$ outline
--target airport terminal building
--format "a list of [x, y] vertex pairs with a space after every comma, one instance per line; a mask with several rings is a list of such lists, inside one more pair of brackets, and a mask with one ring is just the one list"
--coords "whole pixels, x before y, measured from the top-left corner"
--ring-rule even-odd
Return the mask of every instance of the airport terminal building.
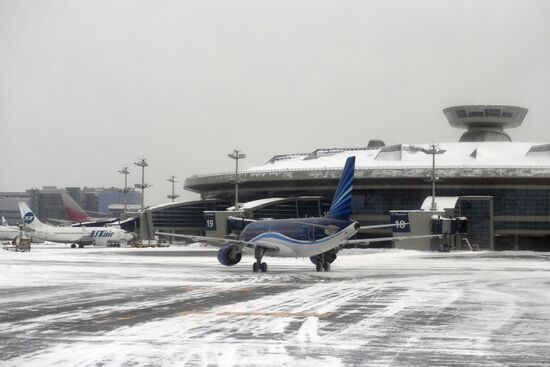
[[[513, 142], [506, 130], [520, 125], [528, 111], [522, 107], [492, 105], [451, 106], [443, 111], [452, 127], [467, 129], [457, 143], [439, 143], [440, 154], [436, 155], [437, 196], [459, 197], [454, 208], [456, 214], [467, 216], [470, 221], [470, 234], [482, 248], [499, 250], [514, 249], [550, 250], [550, 143], [527, 143]], [[371, 140], [366, 147], [318, 149], [312, 152], [275, 155], [264, 165], [246, 169], [240, 172], [239, 196], [242, 203], [252, 202], [258, 205], [248, 205], [250, 217], [258, 217], [257, 212], [268, 212], [270, 218], [321, 214], [328, 208], [346, 158], [352, 155], [356, 156], [356, 169], [353, 196], [353, 217], [363, 225], [389, 223], [389, 210], [419, 210], [427, 196], [431, 196], [431, 184], [425, 180], [432, 173], [432, 155], [426, 154], [431, 145], [406, 143], [387, 146], [380, 140]], [[203, 202], [208, 201], [210, 206], [227, 207], [232, 204], [234, 193], [234, 173], [224, 173], [188, 177], [183, 188], [199, 193]], [[153, 211], [153, 218], [166, 217], [166, 213], [161, 208]], [[186, 203], [169, 205], [172, 211], [184, 209]], [[175, 222], [165, 224], [167, 229], [179, 227]], [[365, 235], [379, 236], [384, 230]], [[305, 206], [310, 209], [299, 211]]]
[[[445, 210], [469, 219], [468, 238], [481, 248], [499, 250], [513, 249], [550, 251], [550, 143], [531, 143], [513, 142], [506, 130], [520, 125], [528, 112], [522, 107], [491, 105], [452, 106], [443, 111], [452, 127], [466, 129], [459, 142], [439, 143], [440, 154], [436, 154], [437, 198], [447, 197]], [[426, 180], [432, 173], [432, 155], [427, 154], [431, 144], [408, 143], [388, 145], [379, 140], [371, 140], [363, 147], [317, 149], [313, 152], [276, 155], [263, 165], [242, 170], [239, 174], [239, 195], [244, 217], [252, 219], [274, 219], [320, 216], [327, 212], [345, 161], [350, 156], [357, 156], [353, 197], [353, 218], [363, 225], [388, 224], [391, 210], [418, 210], [426, 208], [425, 201], [431, 194], [431, 184]], [[234, 172], [193, 176], [186, 179], [184, 188], [200, 194], [200, 200], [162, 204], [147, 209], [140, 218], [128, 222], [128, 230], [144, 232], [148, 238], [158, 231], [193, 234], [205, 234], [205, 212], [229, 210], [234, 204]], [[42, 217], [63, 218], [63, 207], [58, 190], [43, 190], [0, 194], [0, 213], [13, 222], [18, 219], [17, 201], [27, 201]], [[94, 190], [88, 195], [69, 187], [66, 191], [88, 210], [99, 211], [98, 191], [102, 193], [109, 190]], [[393, 236], [390, 229], [376, 229], [369, 232], [359, 233], [357, 237]], [[126, 203], [133, 204], [140, 195], [136, 195]], [[115, 191], [116, 201], [120, 202], [119, 190]]]

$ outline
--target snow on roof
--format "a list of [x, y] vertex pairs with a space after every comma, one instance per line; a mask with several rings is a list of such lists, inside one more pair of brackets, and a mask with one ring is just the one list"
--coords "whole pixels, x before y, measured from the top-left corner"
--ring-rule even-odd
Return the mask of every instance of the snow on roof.
[[[240, 203], [241, 207], [240, 210], [256, 209], [263, 206], [281, 201], [289, 201], [298, 200], [296, 201], [305, 200], [319, 200], [324, 198], [321, 196], [314, 196], [308, 196], [288, 197], [284, 198], [280, 197], [261, 199], [251, 201], [244, 203]], [[232, 207], [227, 208], [227, 211], [234, 211], [236, 207], [232, 206]]]
[[206, 199], [202, 200], [181, 201], [178, 201], [165, 203], [154, 206], [152, 206], [145, 209], [152, 211], [163, 209], [174, 206], [178, 207], [182, 205], [191, 205], [199, 203], [210, 202], [208, 201], [213, 202], [218, 201], [215, 199]]
[[[271, 161], [261, 166], [251, 167], [241, 172], [250, 172], [280, 170], [334, 169], [341, 169], [344, 165], [346, 159], [351, 156], [356, 156], [356, 167], [366, 169], [370, 168], [431, 167], [432, 163], [432, 156], [423, 152], [422, 149], [429, 149], [430, 144], [422, 144], [414, 145], [400, 144], [377, 149], [359, 150], [344, 150], [328, 155], [322, 155], [312, 159], [310, 155], [305, 154], [297, 155], [290, 155], [288, 159]], [[462, 167], [520, 167], [545, 166], [550, 167], [550, 160], [547, 154], [532, 154], [540, 146], [546, 146], [547, 144], [503, 142], [462, 142], [458, 143], [438, 143], [439, 148], [446, 151], [436, 156], [436, 168]]]
[[122, 210], [126, 209], [131, 210], [137, 210], [141, 208], [140, 204], [120, 204], [116, 203], [114, 204], [109, 204], [108, 207], [109, 210]]
[[[288, 200], [288, 198], [282, 198], [279, 197], [275, 198], [270, 198], [255, 200], [244, 203], [240, 203], [241, 207], [240, 209], [244, 210], [257, 208], [257, 207], [273, 203], [279, 201], [284, 200]], [[229, 211], [234, 211], [235, 207], [233, 206], [226, 209]]]

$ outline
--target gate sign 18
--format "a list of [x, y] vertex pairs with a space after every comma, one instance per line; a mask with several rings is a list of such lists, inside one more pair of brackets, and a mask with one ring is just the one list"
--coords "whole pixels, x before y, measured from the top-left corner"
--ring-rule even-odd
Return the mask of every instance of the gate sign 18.
[[410, 232], [410, 228], [409, 219], [408, 213], [404, 212], [391, 212], [390, 215], [391, 223], [395, 225], [393, 228], [393, 232]]
[[204, 213], [205, 229], [208, 231], [215, 231], [216, 229], [216, 220], [215, 213]]

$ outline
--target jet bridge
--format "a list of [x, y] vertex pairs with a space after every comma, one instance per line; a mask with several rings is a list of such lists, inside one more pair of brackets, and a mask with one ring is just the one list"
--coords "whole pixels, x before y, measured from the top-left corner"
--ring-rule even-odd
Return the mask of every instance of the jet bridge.
[[[436, 210], [431, 210], [432, 196], [427, 196], [420, 210], [396, 210], [390, 211], [391, 222], [397, 225], [393, 230], [394, 237], [441, 235], [441, 237], [423, 238], [418, 238], [405, 241], [394, 241], [396, 248], [430, 251], [447, 251], [451, 249], [466, 249], [483, 248], [492, 249], [492, 235], [490, 231], [483, 231], [483, 222], [491, 220], [489, 211], [475, 212], [465, 209], [478, 208], [485, 208], [483, 204], [490, 203], [489, 197], [436, 197]], [[477, 222], [473, 222], [469, 215], [475, 218]]]

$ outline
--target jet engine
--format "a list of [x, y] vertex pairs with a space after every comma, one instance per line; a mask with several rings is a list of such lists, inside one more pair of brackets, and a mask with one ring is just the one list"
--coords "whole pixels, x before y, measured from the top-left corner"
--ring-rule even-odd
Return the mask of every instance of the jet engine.
[[239, 247], [235, 245], [228, 245], [230, 246], [225, 246], [219, 249], [217, 257], [219, 262], [224, 265], [228, 266], [232, 266], [240, 262], [242, 257], [242, 253]]

